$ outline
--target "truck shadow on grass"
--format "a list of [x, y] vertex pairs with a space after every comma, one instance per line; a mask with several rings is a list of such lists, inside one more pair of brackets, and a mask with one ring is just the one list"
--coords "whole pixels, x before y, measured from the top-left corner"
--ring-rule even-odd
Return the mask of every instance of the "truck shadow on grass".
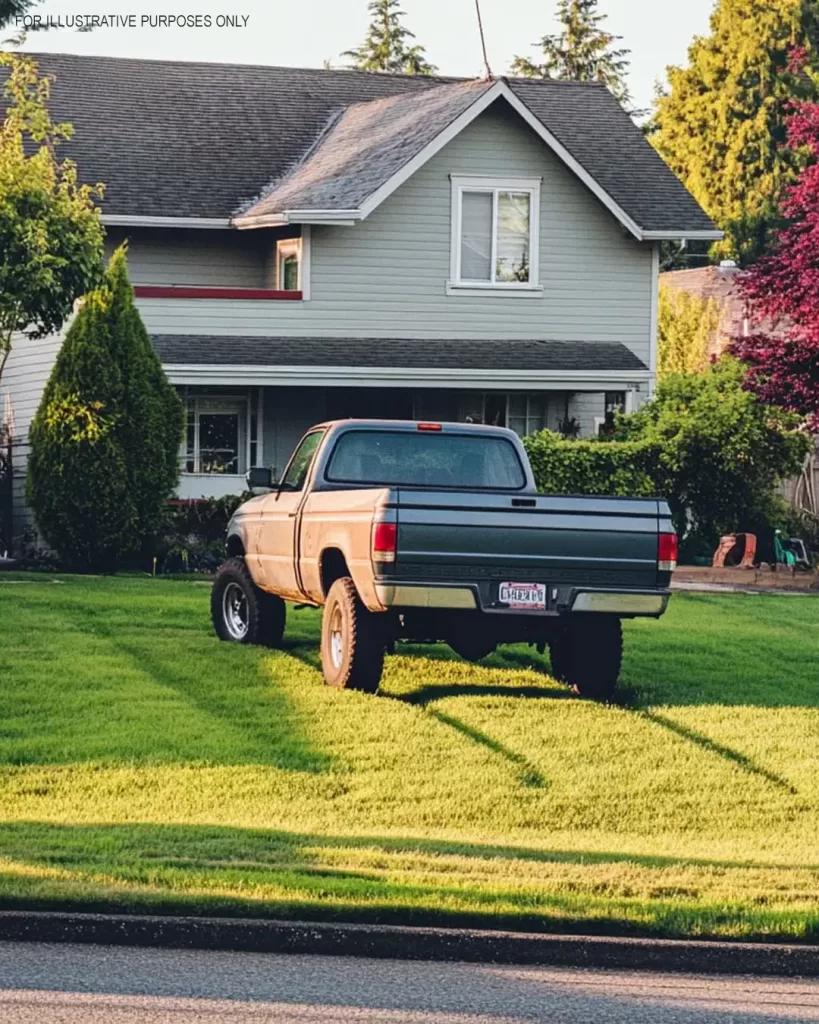
[[[524, 670], [543, 673], [544, 686], [464, 682], [458, 683], [429, 681], [429, 672], [420, 671], [416, 686], [409, 691], [399, 693], [383, 692], [382, 696], [424, 709], [431, 717], [464, 737], [504, 759], [515, 771], [521, 783], [528, 788], [546, 788], [549, 781], [524, 754], [514, 750], [459, 718], [449, 709], [445, 712], [434, 706], [436, 702], [461, 698], [536, 700], [581, 700], [574, 693], [554, 682], [548, 659], [535, 651], [519, 648], [500, 649], [480, 663], [483, 668], [520, 672]], [[767, 769], [742, 752], [679, 723], [657, 709], [647, 706], [641, 688], [620, 683], [612, 705], [632, 713], [709, 754], [717, 757], [748, 774], [764, 780], [789, 795], [799, 796], [799, 792], [787, 779]], [[404, 644], [399, 646], [400, 654], [422, 658], [427, 662], [446, 664], [448, 669], [462, 660], [442, 645], [432, 647]], [[320, 659], [315, 649], [302, 641], [285, 644], [288, 653], [320, 672]]]
[[[682, 937], [694, 930], [699, 937], [783, 938], [814, 942], [819, 936], [819, 918], [807, 907], [782, 912], [750, 906], [748, 895], [727, 902], [693, 890], [674, 871], [768, 871], [767, 888], [776, 888], [793, 871], [816, 872], [819, 866], [786, 866], [753, 862], [641, 856], [623, 852], [568, 851], [391, 836], [339, 836], [219, 826], [137, 824], [71, 825], [28, 821], [5, 824], [0, 834], [0, 909], [63, 910], [109, 913], [154, 913], [483, 928], [552, 932]], [[596, 871], [602, 865], [623, 865], [622, 886], [601, 889]], [[568, 889], [548, 865], [576, 867], [578, 874]], [[634, 894], [634, 869], [647, 871], [643, 897]]]
[[[438, 722], [503, 759], [512, 767], [522, 785], [528, 788], [546, 788], [550, 783], [530, 760], [492, 737], [487, 733], [468, 724], [450, 712], [446, 713], [432, 706], [436, 702], [453, 698], [491, 698], [537, 700], [571, 699], [574, 695], [567, 690], [527, 685], [478, 684], [469, 682], [440, 684], [424, 682], [425, 673], [419, 672], [420, 685], [407, 692], [396, 693], [388, 690], [381, 690], [380, 698], [392, 699], [405, 704], [421, 708]], [[321, 671], [320, 658], [314, 647], [296, 641], [283, 643], [284, 650], [310, 668]], [[449, 656], [442, 650], [401, 644], [400, 654], [423, 656], [428, 661], [455, 664], [461, 661], [455, 654]]]
[[[753, 759], [678, 722], [645, 704], [645, 697], [640, 688], [620, 682], [612, 704], [625, 710], [633, 712], [642, 718], [707, 752], [721, 758], [749, 774], [761, 778], [791, 795], [798, 795], [798, 790], [786, 779], [757, 764]], [[495, 663], [500, 667], [514, 667], [520, 669], [530, 669], [548, 674], [551, 670], [548, 661], [534, 651], [530, 653], [506, 648], [495, 653], [487, 664]], [[519, 692], [520, 696], [547, 696], [553, 699], [560, 697], [578, 699], [571, 691], [542, 691], [532, 687], [530, 692]], [[446, 688], [433, 687], [420, 689], [419, 695], [424, 695], [428, 690], [434, 693]], [[406, 699], [413, 703], [415, 695], [411, 694]], [[497, 692], [510, 692], [504, 688]], [[461, 688], [465, 696], [467, 688]]]

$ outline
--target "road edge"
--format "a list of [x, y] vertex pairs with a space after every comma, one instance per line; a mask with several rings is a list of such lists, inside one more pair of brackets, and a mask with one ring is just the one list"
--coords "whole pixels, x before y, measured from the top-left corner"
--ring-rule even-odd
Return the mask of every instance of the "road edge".
[[819, 977], [819, 946], [540, 934], [384, 925], [338, 924], [240, 919], [11, 911], [0, 911], [0, 941], [92, 944], [120, 946], [341, 956], [449, 962], [455, 961], [540, 966], [669, 971], [699, 974], [748, 974], [787, 977]]

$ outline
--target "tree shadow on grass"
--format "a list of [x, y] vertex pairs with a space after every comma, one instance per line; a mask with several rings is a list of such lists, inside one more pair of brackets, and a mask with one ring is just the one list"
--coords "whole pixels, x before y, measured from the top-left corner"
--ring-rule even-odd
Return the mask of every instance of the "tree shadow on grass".
[[[70, 680], [72, 702], [60, 707], [59, 682], [49, 683], [20, 698], [36, 702], [36, 711], [45, 723], [61, 716], [52, 732], [40, 735], [35, 756], [29, 757], [15, 742], [0, 759], [0, 763], [130, 760], [169, 763], [191, 762], [230, 765], [269, 765], [286, 770], [315, 774], [332, 770], [336, 759], [313, 746], [305, 730], [305, 721], [287, 687], [276, 680], [270, 650], [221, 644], [203, 630], [192, 637], [180, 635], [175, 627], [150, 629], [111, 622], [105, 607], [94, 609], [80, 604], [55, 611], [77, 633], [96, 644], [80, 675]], [[81, 702], [82, 689], [89, 691], [86, 703]], [[116, 708], [116, 721], [112, 721], [112, 708]], [[93, 658], [99, 654], [99, 670]]]
[[723, 744], [718, 743], [664, 715], [648, 710], [642, 710], [638, 713], [647, 720], [671, 732], [707, 752], [718, 756], [749, 774], [760, 778], [792, 795], [799, 795], [798, 790], [784, 778], [760, 766], [749, 757]]
[[[732, 914], [745, 929], [754, 927], [746, 904], [691, 907], [688, 921], [677, 901], [659, 895], [640, 902], [638, 915], [628, 913], [629, 900], [596, 898], [594, 875], [589, 875], [589, 890], [538, 887], [536, 876], [521, 888], [515, 861], [588, 866], [619, 863], [657, 870], [693, 866], [730, 869], [765, 869], [787, 873], [793, 866], [681, 858], [636, 856], [623, 852], [553, 851], [510, 846], [375, 836], [346, 837], [231, 827], [139, 824], [74, 826], [32, 821], [6, 824], [0, 832], [0, 855], [7, 863], [0, 870], [0, 909], [58, 910], [236, 916], [267, 918], [507, 928], [520, 930], [674, 935], [674, 928], [697, 926], [701, 937], [707, 937], [709, 925], [730, 930]], [[471, 884], [469, 867], [437, 858], [470, 858], [491, 868], [491, 874]], [[805, 910], [805, 941], [819, 934], [819, 922]], [[415, 867], [401, 862], [410, 854], [434, 858]], [[781, 921], [793, 933], [794, 914], [789, 912]], [[383, 859], [391, 854], [399, 856], [394, 868]], [[764, 921], [769, 929], [776, 914]]]

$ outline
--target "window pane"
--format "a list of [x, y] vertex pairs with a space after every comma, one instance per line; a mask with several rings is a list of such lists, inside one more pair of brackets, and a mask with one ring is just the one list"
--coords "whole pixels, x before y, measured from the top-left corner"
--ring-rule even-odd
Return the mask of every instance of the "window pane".
[[605, 409], [606, 413], [624, 413], [626, 406], [626, 392], [607, 392], [605, 395]]
[[280, 268], [280, 279], [282, 289], [288, 291], [297, 291], [299, 287], [299, 258], [294, 253], [286, 256], [282, 257]]
[[462, 195], [462, 229], [461, 280], [491, 281], [491, 274], [492, 223], [493, 211], [493, 194], [464, 191]]
[[303, 489], [313, 458], [324, 434], [320, 430], [307, 435], [296, 450], [283, 482], [288, 488], [297, 491]]
[[219, 413], [210, 412], [199, 415], [200, 472], [210, 474], [221, 473], [234, 475], [239, 473], [239, 413]]
[[526, 283], [530, 280], [530, 208], [531, 198], [528, 193], [499, 192], [496, 280], [501, 281]]
[[341, 482], [378, 485], [519, 490], [525, 486], [525, 476], [515, 448], [506, 439], [489, 436], [456, 435], [449, 433], [352, 431], [342, 436], [333, 452], [327, 472], [328, 479]]
[[516, 392], [512, 392], [509, 398], [509, 405], [510, 415], [516, 418], [525, 417], [527, 408], [526, 393]]
[[543, 430], [546, 425], [546, 413], [547, 401], [544, 395], [540, 393], [536, 393], [528, 395], [528, 411], [527, 434], [529, 434]]

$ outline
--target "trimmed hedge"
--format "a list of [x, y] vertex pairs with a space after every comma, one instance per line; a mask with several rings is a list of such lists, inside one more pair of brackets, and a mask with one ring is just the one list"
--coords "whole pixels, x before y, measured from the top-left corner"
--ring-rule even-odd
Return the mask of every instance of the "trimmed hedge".
[[595, 440], [569, 440], [549, 430], [526, 437], [523, 442], [530, 460], [539, 491], [549, 494], [567, 494], [627, 497], [655, 497], [657, 492], [657, 486], [653, 479], [652, 471], [657, 465], [659, 454], [655, 444], [645, 441], [607, 443]]

